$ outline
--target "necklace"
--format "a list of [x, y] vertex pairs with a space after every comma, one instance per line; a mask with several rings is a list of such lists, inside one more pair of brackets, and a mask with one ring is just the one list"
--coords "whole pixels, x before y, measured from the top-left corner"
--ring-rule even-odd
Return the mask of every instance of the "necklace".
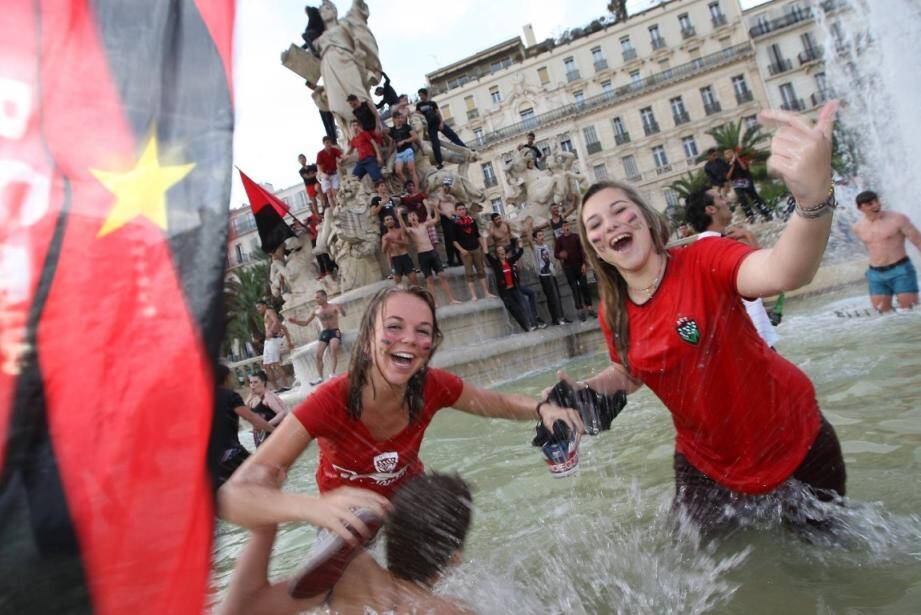
[[660, 282], [665, 270], [666, 257], [662, 262], [659, 273], [648, 287], [640, 288], [633, 287], [628, 285], [628, 288], [636, 292], [646, 294], [647, 296], [651, 296], [657, 288]]

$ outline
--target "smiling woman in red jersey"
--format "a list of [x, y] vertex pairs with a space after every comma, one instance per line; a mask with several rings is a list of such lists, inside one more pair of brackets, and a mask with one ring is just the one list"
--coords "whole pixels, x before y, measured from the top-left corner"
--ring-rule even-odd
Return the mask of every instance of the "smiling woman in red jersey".
[[[424, 289], [389, 287], [375, 295], [364, 314], [347, 373], [335, 377], [316, 389], [226, 483], [219, 493], [221, 515], [229, 521], [251, 528], [293, 521], [308, 523], [335, 533], [352, 543], [354, 539], [346, 524], [368, 537], [368, 527], [353, 512], [362, 507], [384, 517], [390, 498], [403, 483], [424, 471], [417, 454], [426, 429], [438, 409], [449, 407], [480, 416], [524, 420], [540, 417], [548, 428], [561, 419], [580, 432], [583, 424], [577, 412], [540, 402], [528, 396], [504, 394], [474, 387], [449, 372], [427, 366], [442, 339], [432, 296]], [[319, 443], [319, 462], [316, 475], [320, 495], [285, 492], [249, 478], [288, 469], [314, 439]]]
[[814, 277], [827, 242], [835, 201], [830, 188], [831, 131], [837, 103], [825, 106], [816, 124], [790, 113], [773, 110], [761, 112], [761, 122], [776, 125], [768, 168], [782, 178], [796, 199], [797, 210], [773, 248], [757, 250], [730, 239], [714, 238], [683, 248], [666, 249], [668, 226], [664, 217], [644, 203], [642, 197], [628, 185], [609, 182], [594, 184], [584, 195], [578, 221], [584, 249], [597, 277], [603, 305], [599, 318], [613, 365], [583, 384], [605, 394], [648, 386], [671, 412], [677, 434], [675, 458], [676, 500], [704, 530], [730, 525], [734, 508], [752, 502], [754, 495], [773, 494], [790, 510], [789, 490], [777, 488], [793, 478], [823, 500], [844, 494], [845, 470], [834, 428], [821, 416], [811, 381], [801, 370], [763, 343], [747, 316], [740, 299], [770, 296], [805, 285]]

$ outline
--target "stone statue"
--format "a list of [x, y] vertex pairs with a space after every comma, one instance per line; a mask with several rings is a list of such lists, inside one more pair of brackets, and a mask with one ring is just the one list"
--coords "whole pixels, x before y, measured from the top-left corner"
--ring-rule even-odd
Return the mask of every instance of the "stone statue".
[[320, 72], [324, 87], [327, 106], [337, 119], [344, 132], [348, 134], [348, 124], [353, 116], [351, 107], [347, 104], [347, 97], [352, 94], [370, 102], [369, 90], [381, 80], [381, 68], [376, 40], [368, 27], [369, 9], [364, 0], [353, 0], [352, 6], [343, 19], [339, 19], [337, 7], [329, 0], [324, 0], [319, 9], [324, 25], [324, 31], [312, 42], [320, 57]]
[[459, 201], [469, 204], [482, 202], [485, 197], [484, 191], [478, 188], [468, 179], [469, 164], [478, 159], [478, 153], [450, 142], [440, 142], [445, 163], [457, 164], [457, 171], [436, 168], [434, 154], [428, 137], [427, 122], [422, 114], [415, 112], [409, 116], [409, 124], [422, 139], [422, 152], [416, 156], [416, 168], [421, 184], [418, 188], [426, 193], [432, 193], [447, 180], [450, 182], [449, 192]]
[[272, 262], [270, 268], [270, 286], [273, 296], [281, 296], [285, 303], [285, 309], [290, 309], [311, 301], [317, 289], [325, 289], [330, 295], [338, 293], [338, 285], [328, 276], [322, 280], [317, 280], [313, 266], [314, 255], [309, 236], [305, 229], [295, 224], [297, 236], [289, 238], [272, 254]]
[[505, 200], [516, 207], [518, 214], [514, 222], [517, 227], [544, 224], [549, 218], [549, 207], [554, 204], [565, 205], [576, 204], [582, 189], [588, 184], [585, 178], [571, 170], [575, 160], [575, 154], [555, 148], [548, 157], [547, 169], [541, 170], [534, 167], [532, 158], [520, 150], [513, 151], [511, 158], [505, 163], [504, 169], [509, 187]]
[[324, 242], [331, 256], [338, 266], [339, 290], [343, 292], [379, 281], [383, 278], [378, 258], [380, 239], [378, 224], [371, 218], [370, 207], [371, 195], [354, 175], [346, 175], [342, 180], [337, 197], [337, 205], [326, 212], [323, 231], [326, 235]]

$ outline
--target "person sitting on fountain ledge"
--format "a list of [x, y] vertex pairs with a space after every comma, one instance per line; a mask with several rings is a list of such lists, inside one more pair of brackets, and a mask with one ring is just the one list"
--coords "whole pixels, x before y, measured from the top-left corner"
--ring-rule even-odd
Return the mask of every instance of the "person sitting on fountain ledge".
[[[382, 519], [398, 489], [425, 472], [419, 453], [426, 429], [438, 411], [449, 407], [475, 416], [523, 421], [539, 420], [550, 430], [558, 420], [581, 434], [585, 428], [578, 412], [527, 396], [477, 388], [451, 373], [428, 366], [443, 338], [432, 296], [422, 288], [389, 286], [376, 293], [365, 309], [350, 360], [349, 371], [322, 384], [275, 431], [272, 437], [253, 453], [218, 492], [218, 509], [222, 518], [252, 530], [289, 522], [308, 523], [334, 534], [344, 540], [341, 548], [313, 570], [318, 572], [311, 581], [331, 571], [328, 567], [358, 554], [374, 534], [355, 511], [362, 508]], [[265, 482], [264, 477], [284, 475], [315, 439], [319, 447], [316, 479], [319, 495], [281, 490], [279, 481]], [[428, 502], [425, 511], [441, 510]], [[334, 580], [321, 591], [331, 590]], [[422, 523], [418, 517], [409, 523]], [[296, 579], [293, 587], [302, 587]]]
[[330, 207], [335, 207], [336, 203], [336, 192], [339, 188], [338, 161], [342, 156], [341, 150], [334, 146], [334, 140], [328, 136], [324, 136], [322, 140], [323, 148], [316, 156], [316, 162], [319, 172], [318, 177], [320, 185], [321, 191], [325, 196], [327, 202]]
[[459, 562], [472, 517], [472, 496], [469, 485], [459, 476], [432, 472], [414, 478], [398, 491], [384, 527], [387, 567], [383, 567], [367, 552], [359, 554], [346, 567], [341, 578], [328, 593], [301, 599], [291, 598], [288, 579], [273, 583], [268, 580], [268, 568], [278, 526], [253, 529], [233, 572], [224, 601], [217, 611], [218, 615], [272, 614], [277, 615], [300, 613], [325, 605], [334, 613], [408, 613], [471, 614], [475, 612], [459, 600], [435, 595], [432, 589], [446, 571]]
[[485, 298], [496, 298], [488, 291], [484, 255], [487, 251], [486, 240], [480, 234], [478, 225], [475, 219], [467, 214], [466, 204], [458, 203], [455, 208], [456, 214], [453, 220], [453, 226], [452, 230], [454, 238], [453, 244], [455, 249], [459, 254], [465, 270], [466, 280], [472, 303], [478, 300], [474, 284], [475, 277], [479, 279]]
[[771, 296], [809, 284], [818, 269], [828, 240], [836, 203], [831, 178], [832, 136], [837, 100], [823, 106], [816, 123], [791, 112], [771, 109], [759, 113], [760, 124], [777, 126], [767, 164], [769, 171], [781, 178], [796, 200], [796, 211], [773, 247], [757, 250], [738, 241], [713, 237], [682, 248], [665, 249], [670, 229], [665, 216], [648, 206], [633, 187], [615, 182], [596, 183], [584, 194], [579, 214], [580, 234], [597, 279], [603, 305], [598, 316], [612, 365], [580, 384], [603, 394], [635, 391], [645, 383], [670, 411], [677, 432], [674, 466], [676, 484], [675, 511], [682, 511], [704, 531], [732, 528], [745, 519], [745, 511], [760, 502], [775, 506], [794, 528], [822, 526], [824, 519], [812, 518], [834, 508], [809, 505], [803, 498], [830, 501], [845, 495], [845, 465], [835, 431], [819, 410], [814, 387], [806, 374], [778, 353], [772, 351], [756, 333], [739, 299]]
[[918, 284], [916, 271], [905, 251], [906, 239], [921, 251], [921, 233], [903, 213], [883, 211], [877, 193], [867, 190], [857, 195], [855, 204], [864, 217], [851, 228], [867, 248], [870, 264], [866, 274], [871, 302], [874, 309], [881, 313], [891, 311], [893, 295], [897, 296], [900, 309], [912, 309], [918, 302]]
[[441, 149], [441, 145], [438, 136], [439, 132], [443, 133], [451, 142], [461, 147], [466, 147], [465, 143], [460, 139], [450, 126], [445, 123], [436, 102], [429, 99], [429, 94], [427, 88], [421, 88], [418, 90], [419, 100], [416, 105], [416, 110], [423, 115], [427, 123], [427, 128], [437, 168], [440, 169], [443, 167], [443, 159]]
[[337, 368], [342, 336], [338, 320], [340, 315], [345, 316], [345, 310], [340, 305], [329, 303], [327, 291], [320, 289], [315, 292], [316, 308], [306, 320], [299, 320], [293, 317], [287, 318], [289, 322], [301, 326], [307, 326], [315, 317], [321, 328], [318, 338], [318, 342], [316, 350], [316, 365], [318, 380], [309, 383], [312, 387], [324, 381], [324, 371], [323, 356], [328, 346], [330, 352], [331, 362], [330, 376], [335, 375]]
[[352, 120], [351, 125], [354, 135], [350, 141], [348, 149], [345, 154], [347, 158], [353, 151], [357, 152], [358, 161], [353, 170], [353, 175], [361, 180], [366, 174], [370, 175], [372, 181], [376, 184], [383, 181], [383, 178], [380, 167], [383, 163], [381, 151], [373, 135], [368, 130], [362, 130], [357, 120]]
[[406, 123], [406, 117], [402, 114], [398, 113], [393, 115], [394, 126], [388, 129], [390, 140], [395, 151], [394, 156], [393, 170], [401, 183], [405, 184], [407, 180], [403, 170], [405, 166], [414, 185], [418, 185], [418, 178], [415, 163], [414, 143], [419, 145], [421, 151], [421, 144], [420, 139], [415, 130]]
[[[697, 233], [697, 240], [709, 237], [725, 237], [736, 240], [755, 249], [760, 247], [753, 233], [742, 227], [730, 226], [733, 214], [719, 187], [711, 187], [688, 195], [685, 206], [685, 214], [688, 221]], [[761, 297], [750, 300], [743, 298], [742, 301], [747, 313], [759, 335], [769, 347], [774, 348], [779, 338], [765, 309]]]
[[347, 97], [347, 101], [353, 111], [354, 119], [353, 121], [357, 121], [362, 130], [368, 131], [379, 143], [382, 137], [382, 123], [376, 108], [366, 100], [360, 100], [355, 94], [351, 94]]

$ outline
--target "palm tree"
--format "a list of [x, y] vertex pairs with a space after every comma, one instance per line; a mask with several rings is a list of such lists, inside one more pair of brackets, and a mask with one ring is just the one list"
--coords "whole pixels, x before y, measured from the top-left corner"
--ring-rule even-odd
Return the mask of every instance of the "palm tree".
[[253, 343], [256, 351], [261, 353], [264, 340], [263, 320], [255, 308], [256, 302], [265, 298], [269, 293], [269, 259], [260, 254], [255, 263], [248, 266], [235, 269], [225, 281], [224, 294], [224, 305], [226, 326], [224, 343], [227, 350], [235, 341], [242, 347], [248, 342]]
[[[716, 142], [715, 147], [721, 152], [726, 149], [736, 150], [740, 156], [747, 159], [755, 164], [763, 164], [769, 156], [769, 151], [767, 147], [770, 141], [770, 136], [762, 131], [760, 125], [754, 124], [743, 130], [741, 119], [734, 123], [728, 123], [706, 131]], [[706, 152], [697, 157], [697, 162], [704, 162], [706, 158]]]
[[[710, 186], [709, 179], [703, 171], [699, 169], [694, 171], [690, 171], [680, 178], [669, 185], [669, 188], [677, 194], [679, 201], [685, 202], [689, 195], [699, 191], [704, 190]], [[666, 208], [665, 213], [672, 223], [672, 227], [676, 228], [686, 222], [683, 204], [678, 206], [670, 206]]]

